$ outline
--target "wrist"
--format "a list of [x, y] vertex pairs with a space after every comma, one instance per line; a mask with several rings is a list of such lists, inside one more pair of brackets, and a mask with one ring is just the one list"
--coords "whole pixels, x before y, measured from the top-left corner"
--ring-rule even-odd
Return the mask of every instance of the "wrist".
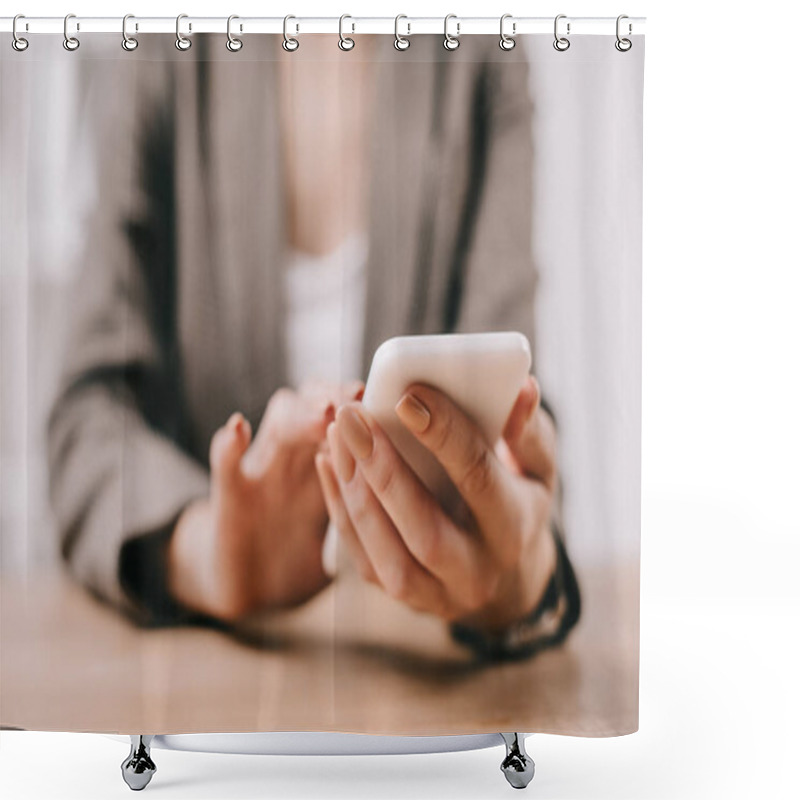
[[489, 634], [500, 634], [531, 613], [541, 604], [557, 566], [557, 549], [549, 524], [539, 532], [516, 566], [500, 580], [498, 589], [492, 599], [483, 609], [457, 621], [458, 625], [467, 626], [475, 630]]
[[169, 592], [176, 602], [189, 609], [215, 617], [219, 616], [209, 602], [214, 595], [212, 588], [213, 584], [212, 561], [210, 549], [212, 529], [212, 521], [210, 501], [205, 497], [189, 503], [178, 518], [172, 533], [167, 551], [167, 586]]

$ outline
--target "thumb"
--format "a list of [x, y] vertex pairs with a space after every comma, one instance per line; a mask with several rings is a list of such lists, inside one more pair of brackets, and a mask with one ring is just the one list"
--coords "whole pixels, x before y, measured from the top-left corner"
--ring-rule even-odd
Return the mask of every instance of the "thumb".
[[529, 376], [517, 399], [504, 429], [503, 438], [509, 450], [523, 472], [541, 481], [551, 488], [556, 477], [556, 433], [554, 423], [550, 417], [541, 407], [541, 396], [538, 384], [533, 376]]
[[528, 421], [534, 413], [540, 401], [540, 392], [538, 383], [533, 376], [528, 375], [519, 393], [506, 422], [503, 432], [503, 437], [509, 445], [519, 440]]

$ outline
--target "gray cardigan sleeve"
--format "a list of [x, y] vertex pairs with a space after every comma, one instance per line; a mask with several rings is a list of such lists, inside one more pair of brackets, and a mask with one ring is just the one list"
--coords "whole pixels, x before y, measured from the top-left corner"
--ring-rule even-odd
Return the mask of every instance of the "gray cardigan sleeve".
[[88, 130], [95, 138], [97, 200], [86, 226], [84, 255], [78, 278], [68, 298], [71, 320], [59, 392], [50, 414], [47, 435], [51, 502], [59, 534], [61, 551], [70, 572], [92, 592], [141, 624], [192, 617], [167, 597], [164, 556], [169, 534], [180, 512], [190, 500], [208, 492], [207, 469], [180, 446], [183, 420], [177, 358], [169, 345], [170, 294], [174, 265], [168, 208], [171, 186], [169, 157], [154, 165], [147, 150], [169, 153], [163, 146], [171, 135], [169, 62], [121, 62], [111, 59], [100, 69], [90, 60], [91, 82], [85, 85]]
[[507, 53], [501, 52], [492, 38], [481, 69], [477, 75], [471, 124], [473, 165], [468, 203], [464, 211], [453, 258], [459, 269], [453, 272], [449, 294], [455, 330], [472, 331], [515, 328], [527, 336], [535, 354], [534, 304], [538, 275], [532, 252], [533, 167], [532, 102], [528, 86], [528, 65], [521, 45]]

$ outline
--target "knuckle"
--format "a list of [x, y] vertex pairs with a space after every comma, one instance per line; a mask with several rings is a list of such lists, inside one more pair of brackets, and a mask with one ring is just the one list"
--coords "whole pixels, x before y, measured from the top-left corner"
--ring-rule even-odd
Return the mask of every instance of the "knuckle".
[[246, 614], [249, 610], [249, 606], [246, 598], [243, 593], [235, 591], [230, 591], [223, 594], [217, 601], [216, 616], [226, 622], [234, 622]]
[[428, 566], [435, 566], [441, 563], [442, 559], [443, 540], [445, 533], [440, 525], [433, 521], [425, 527], [425, 533], [421, 538], [419, 544], [419, 557], [422, 562]]
[[368, 498], [366, 485], [357, 471], [347, 487], [347, 492], [348, 498], [346, 504], [346, 509], [355, 527], [360, 529], [364, 523], [370, 516], [368, 505]]
[[453, 612], [451, 605], [445, 593], [443, 591], [437, 593], [436, 597], [431, 602], [428, 612], [446, 621], [450, 619]]
[[388, 571], [384, 582], [384, 586], [388, 594], [396, 600], [401, 601], [407, 600], [410, 596], [413, 582], [413, 567], [408, 559], [404, 559], [393, 565], [392, 569]]
[[353, 537], [357, 536], [356, 532], [352, 530], [352, 526], [350, 518], [346, 511], [339, 502], [335, 502], [331, 511], [331, 521], [338, 531], [343, 532], [344, 534], [352, 532]]
[[379, 581], [373, 568], [368, 563], [361, 563], [359, 567], [362, 578], [368, 583], [375, 585], [379, 585]]
[[523, 538], [521, 532], [518, 527], [512, 526], [508, 531], [501, 546], [497, 549], [496, 560], [500, 569], [507, 570], [517, 566], [520, 562], [523, 550]]
[[289, 407], [293, 400], [294, 396], [294, 392], [286, 387], [281, 387], [274, 392], [268, 401], [265, 413], [265, 418], [268, 422], [274, 415]]
[[431, 426], [429, 436], [430, 445], [436, 453], [448, 450], [451, 442], [452, 430], [452, 420], [450, 416], [444, 413], [433, 415], [434, 421]]
[[388, 462], [379, 460], [375, 462], [374, 481], [375, 491], [380, 495], [388, 496], [391, 495], [395, 487], [396, 476], [396, 472]]
[[500, 571], [492, 564], [482, 559], [480, 563], [474, 565], [470, 574], [464, 582], [464, 590], [460, 599], [463, 607], [469, 613], [475, 613], [485, 608], [495, 596], [499, 585]]
[[466, 467], [463, 473], [459, 488], [468, 496], [472, 496], [484, 494], [489, 491], [492, 485], [493, 475], [491, 456], [489, 449], [483, 446], [476, 446], [469, 456]]
[[472, 613], [483, 608], [489, 601], [492, 595], [488, 582], [485, 576], [480, 577], [472, 581], [470, 588], [465, 599], [465, 604]]

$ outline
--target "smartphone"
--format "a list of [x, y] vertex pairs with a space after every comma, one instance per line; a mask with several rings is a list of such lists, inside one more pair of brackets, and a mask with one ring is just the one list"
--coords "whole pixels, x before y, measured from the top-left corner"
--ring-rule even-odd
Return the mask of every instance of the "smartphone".
[[[362, 402], [365, 408], [382, 428], [399, 453], [447, 512], [452, 512], [459, 500], [457, 491], [439, 462], [404, 426], [395, 413], [395, 407], [411, 383], [424, 383], [442, 391], [474, 421], [488, 443], [493, 446], [501, 435], [506, 422], [531, 367], [531, 350], [527, 338], [519, 332], [490, 332], [482, 333], [406, 336], [389, 339], [376, 350], [369, 372]], [[336, 571], [338, 535], [330, 525], [323, 548], [323, 567], [331, 577]]]

